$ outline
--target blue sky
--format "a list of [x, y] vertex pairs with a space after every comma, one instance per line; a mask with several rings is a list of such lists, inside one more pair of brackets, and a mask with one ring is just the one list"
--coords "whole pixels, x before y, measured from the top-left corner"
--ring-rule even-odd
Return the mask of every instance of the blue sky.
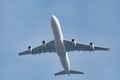
[[[119, 0], [68, 0], [64, 1], [64, 0], [59, 1], [55, 0], [4, 0], [0, 0], [0, 80], [56, 80], [80, 80], [78, 79], [85, 80], [120, 80], [120, 48], [119, 44], [120, 38], [120, 2]], [[50, 25], [50, 21], [51, 15], [53, 15], [57, 16], [61, 24], [62, 29], [64, 36], [65, 39], [70, 39], [75, 38], [77, 42], [88, 44], [92, 41], [95, 45], [107, 47], [111, 47], [112, 49], [111, 51], [107, 52], [102, 52], [98, 51], [94, 52], [70, 52], [69, 55], [71, 63], [71, 69], [76, 70], [82, 71], [86, 74], [82, 75], [75, 75], [67, 76], [67, 75], [55, 77], [54, 73], [61, 71], [63, 69], [58, 58], [57, 54], [53, 53], [49, 54], [48, 53], [34, 56], [33, 55], [23, 56], [22, 57], [18, 56], [18, 53], [27, 49], [27, 46], [30, 45], [34, 47], [41, 45], [42, 41], [44, 40], [47, 42], [53, 39], [53, 36], [52, 31]]]

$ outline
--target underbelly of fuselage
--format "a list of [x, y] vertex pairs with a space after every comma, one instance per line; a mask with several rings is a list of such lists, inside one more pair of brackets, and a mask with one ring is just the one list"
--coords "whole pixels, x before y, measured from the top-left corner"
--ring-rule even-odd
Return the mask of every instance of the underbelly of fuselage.
[[60, 59], [62, 65], [64, 69], [68, 74], [70, 69], [70, 64], [68, 55], [65, 49], [65, 47], [63, 41], [64, 40], [57, 40], [56, 39], [55, 44], [56, 51]]
[[66, 53], [66, 52], [63, 41], [61, 40], [56, 40], [55, 43], [55, 47], [58, 55], [62, 57], [65, 57]]

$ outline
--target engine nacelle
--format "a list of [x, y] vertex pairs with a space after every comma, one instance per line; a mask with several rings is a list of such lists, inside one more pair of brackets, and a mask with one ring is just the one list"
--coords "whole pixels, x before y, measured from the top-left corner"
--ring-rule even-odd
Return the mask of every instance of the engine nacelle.
[[45, 41], [42, 41], [42, 44], [45, 49], [46, 45]]
[[31, 46], [28, 46], [28, 51], [32, 52], [32, 50]]
[[75, 47], [76, 46], [76, 42], [75, 39], [72, 39], [72, 43]]
[[94, 45], [91, 41], [90, 46], [90, 51], [94, 51]]

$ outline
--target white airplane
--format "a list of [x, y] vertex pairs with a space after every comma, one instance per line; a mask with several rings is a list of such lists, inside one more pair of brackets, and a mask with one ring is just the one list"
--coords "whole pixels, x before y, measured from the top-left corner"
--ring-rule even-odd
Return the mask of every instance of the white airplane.
[[44, 42], [46, 41], [42, 41], [42, 45], [41, 45], [37, 47], [32, 49], [31, 46], [28, 46], [28, 50], [27, 50], [18, 54], [21, 56], [21, 55], [34, 54], [32, 55], [37, 54], [39, 54], [47, 52], [56, 52], [58, 55], [60, 59], [62, 65], [64, 69], [64, 70], [54, 74], [55, 76], [60, 75], [69, 74], [67, 75], [74, 74], [84, 74], [83, 72], [72, 70], [70, 68], [70, 64], [69, 57], [67, 52], [72, 51], [76, 51], [74, 50], [79, 51], [92, 51], [99, 50], [103, 50], [107, 51], [111, 49], [110, 48], [106, 48], [94, 46], [94, 44], [92, 43], [88, 44], [90, 45], [81, 44], [76, 42], [75, 39], [72, 39], [72, 41], [64, 40], [63, 35], [62, 33], [60, 24], [57, 18], [53, 15], [51, 19], [51, 25], [54, 36], [54, 40], [51, 41], [47, 43]]

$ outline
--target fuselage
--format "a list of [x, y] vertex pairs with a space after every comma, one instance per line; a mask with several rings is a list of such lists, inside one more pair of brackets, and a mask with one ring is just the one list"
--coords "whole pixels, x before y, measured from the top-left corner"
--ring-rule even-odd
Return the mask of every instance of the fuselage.
[[66, 51], [64, 44], [63, 38], [63, 34], [62, 33], [60, 24], [58, 20], [55, 16], [52, 16], [51, 21], [51, 25], [54, 36], [54, 39], [56, 51], [60, 59], [62, 65], [66, 73], [69, 74], [70, 70], [70, 63], [69, 59], [68, 54]]

